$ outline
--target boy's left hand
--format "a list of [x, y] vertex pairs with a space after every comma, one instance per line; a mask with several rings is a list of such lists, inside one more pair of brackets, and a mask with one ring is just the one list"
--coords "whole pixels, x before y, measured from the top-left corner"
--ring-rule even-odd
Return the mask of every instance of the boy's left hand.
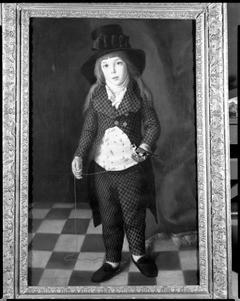
[[132, 156], [134, 160], [138, 162], [142, 162], [147, 159], [148, 155], [148, 153], [143, 148], [139, 147], [135, 150], [134, 149]]

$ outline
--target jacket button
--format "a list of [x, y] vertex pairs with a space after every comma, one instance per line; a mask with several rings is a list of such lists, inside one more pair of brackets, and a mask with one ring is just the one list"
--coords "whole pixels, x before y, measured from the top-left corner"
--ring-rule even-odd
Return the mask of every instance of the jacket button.
[[116, 119], [114, 123], [116, 126], [119, 125], [119, 121], [117, 120]]
[[129, 115], [128, 111], [126, 114], [125, 112], [125, 116], [128, 117]]
[[123, 126], [126, 127], [127, 126], [127, 122], [123, 122]]

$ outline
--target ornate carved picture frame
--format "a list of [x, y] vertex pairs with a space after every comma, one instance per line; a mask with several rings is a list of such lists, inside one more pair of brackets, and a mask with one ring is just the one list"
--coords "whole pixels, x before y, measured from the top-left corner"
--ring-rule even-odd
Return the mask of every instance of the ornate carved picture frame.
[[[228, 108], [228, 69], [227, 12], [225, 3], [126, 3], [122, 4], [96, 3], [34, 3], [30, 4], [20, 3], [2, 3], [2, 10], [3, 78], [3, 275], [4, 299], [39, 298], [77, 298], [156, 298], [227, 299], [231, 297], [231, 229], [230, 196], [229, 131]], [[200, 281], [199, 285], [185, 286], [74, 286], [63, 287], [43, 286], [29, 286], [27, 281], [28, 259], [28, 217], [29, 185], [29, 129], [30, 65], [30, 37], [29, 28], [31, 18], [84, 18], [153, 19], [194, 20], [196, 25], [195, 62], [197, 162], [198, 210], [198, 227], [199, 269]]]

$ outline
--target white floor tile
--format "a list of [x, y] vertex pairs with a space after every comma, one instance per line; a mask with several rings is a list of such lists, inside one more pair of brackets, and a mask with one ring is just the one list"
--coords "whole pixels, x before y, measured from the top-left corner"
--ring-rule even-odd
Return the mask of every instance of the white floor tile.
[[72, 203], [55, 203], [52, 208], [74, 208], [75, 205]]
[[238, 297], [238, 273], [237, 273], [233, 271], [232, 274], [232, 296], [234, 299], [235, 300], [240, 300]]
[[32, 250], [34, 251], [29, 251], [28, 256], [28, 267], [39, 268], [45, 268], [52, 253], [51, 251], [42, 251]]
[[59, 234], [61, 233], [66, 221], [67, 220], [44, 220], [41, 224], [38, 230], [37, 229], [37, 233], [54, 233]]
[[154, 252], [169, 251], [178, 251], [179, 249], [177, 245], [171, 240], [173, 239], [166, 239], [160, 238], [154, 242]]
[[179, 254], [181, 265], [183, 270], [198, 270], [198, 260], [197, 258], [198, 254], [196, 250], [188, 250], [184, 251], [180, 251]]
[[91, 271], [95, 272], [98, 269], [102, 266], [104, 260], [105, 254], [106, 253], [98, 252], [95, 253], [91, 252], [82, 252], [81, 254], [80, 252], [78, 259], [74, 268], [74, 270]]
[[129, 272], [139, 272], [139, 270], [133, 262], [132, 259], [131, 259], [129, 267]]
[[102, 224], [98, 225], [100, 226], [95, 227], [93, 223], [93, 219], [91, 219], [86, 233], [89, 234], [102, 234]]
[[128, 284], [128, 272], [122, 271], [124, 272], [119, 271], [121, 272], [115, 276], [111, 279], [102, 283], [99, 284], [102, 286], [127, 286]]
[[67, 235], [63, 234], [61, 235], [60, 235], [54, 249], [54, 251], [63, 252], [79, 252], [81, 248], [83, 241], [85, 237], [84, 235], [76, 235], [72, 234]]
[[122, 251], [127, 252], [129, 251], [129, 244], [127, 240], [126, 235], [124, 237], [123, 247]]
[[50, 210], [51, 209], [42, 209], [34, 208], [30, 210], [29, 214], [29, 218], [32, 219], [44, 219]]
[[174, 271], [159, 271], [158, 274], [157, 281], [157, 285], [166, 286], [182, 286], [185, 284], [184, 279], [184, 277], [182, 271], [178, 270]]
[[92, 216], [92, 211], [89, 209], [73, 209], [71, 212], [71, 213], [69, 217], [70, 219], [75, 218], [81, 218], [85, 219], [83, 218], [90, 219]]
[[39, 286], [68, 286], [68, 284], [70, 277], [72, 273], [72, 270], [51, 269], [45, 269], [47, 270], [44, 270], [43, 274], [39, 282]]

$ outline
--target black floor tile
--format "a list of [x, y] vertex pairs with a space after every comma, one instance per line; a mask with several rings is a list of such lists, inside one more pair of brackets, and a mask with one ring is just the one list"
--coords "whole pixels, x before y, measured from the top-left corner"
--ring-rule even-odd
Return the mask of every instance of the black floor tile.
[[[76, 254], [72, 255], [74, 252], [53, 252], [47, 264], [46, 268], [49, 269], [67, 269], [72, 270], [74, 267], [76, 263], [79, 253], [74, 253]], [[65, 256], [71, 255], [73, 256], [71, 256], [67, 257]]]
[[76, 207], [78, 209], [91, 209], [90, 205], [88, 204], [90, 203], [82, 202], [77, 202]]
[[169, 251], [167, 252], [155, 252], [154, 255], [155, 261], [157, 265], [159, 270], [181, 270], [181, 265], [179, 255], [180, 254], [176, 251]]
[[29, 245], [29, 250], [36, 250], [49, 251], [53, 251], [54, 248], [59, 237], [59, 234], [54, 234], [40, 233], [36, 233], [33, 238]]
[[47, 209], [52, 208], [52, 206], [56, 203], [52, 202], [34, 202], [33, 204], [32, 202], [32, 206], [35, 210], [36, 208], [41, 209]]
[[44, 269], [42, 268], [28, 268], [28, 285], [31, 286], [37, 286], [44, 271]]
[[91, 279], [93, 272], [87, 271], [73, 271], [73, 272], [70, 278], [68, 286], [98, 286], [99, 284], [100, 283], [95, 283], [91, 282]]
[[81, 252], [105, 252], [105, 248], [103, 242], [102, 235], [100, 234], [88, 234], [86, 235], [81, 248]]
[[131, 261], [131, 256], [130, 252], [126, 251], [124, 252], [122, 252], [122, 256], [121, 261], [124, 262], [126, 261], [130, 263]]
[[41, 224], [43, 220], [44, 219], [29, 219], [28, 222], [28, 233], [35, 233], [37, 231]]
[[199, 285], [199, 271], [195, 270], [183, 270], [184, 279], [185, 281], [185, 285]]
[[152, 285], [156, 285], [156, 278], [154, 277], [147, 277], [145, 276], [139, 272], [129, 272], [128, 279], [128, 285], [145, 285], [143, 286]]
[[180, 245], [179, 248], [180, 251], [197, 250], [198, 250], [198, 246], [193, 244], [189, 245]]
[[68, 219], [70, 214], [72, 210], [71, 208], [52, 208], [48, 213], [46, 217], [44, 218], [47, 220], [59, 220], [66, 219], [64, 220]]
[[[88, 228], [90, 221], [90, 219], [68, 219], [65, 224], [61, 234], [77, 234], [79, 235], [86, 234], [86, 232]], [[76, 224], [76, 228], [75, 230], [75, 226]]]
[[28, 206], [28, 210], [32, 209], [34, 204], [35, 203], [29, 203]]
[[131, 257], [130, 252], [122, 252], [121, 265], [121, 271], [127, 270], [128, 269], [131, 262]]

